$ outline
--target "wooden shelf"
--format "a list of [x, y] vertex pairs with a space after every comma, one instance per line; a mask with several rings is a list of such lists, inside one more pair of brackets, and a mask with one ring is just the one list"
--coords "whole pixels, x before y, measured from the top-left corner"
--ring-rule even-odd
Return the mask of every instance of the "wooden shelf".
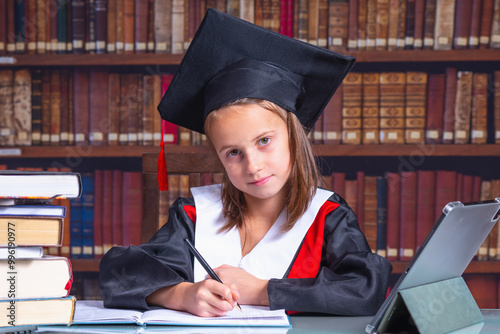
[[[0, 66], [101, 66], [133, 66], [176, 65], [180, 64], [183, 54], [141, 53], [143, 54], [26, 54], [12, 55], [0, 57]], [[484, 50], [448, 50], [444, 51], [426, 50], [370, 51], [346, 51], [341, 53], [355, 56], [358, 63], [399, 62], [453, 62], [476, 61], [483, 61], [500, 62], [500, 49], [486, 49]]]
[[[495, 274], [500, 274], [500, 261], [472, 261], [469, 265], [465, 271], [466, 274], [476, 274], [480, 273]], [[99, 272], [99, 267], [100, 259], [71, 259], [72, 268], [74, 272]], [[393, 274], [402, 274], [407, 267], [410, 262], [404, 261], [395, 261], [390, 263], [393, 265]]]
[[[419, 156], [462, 156], [466, 157], [491, 156], [500, 156], [500, 145], [491, 144], [483, 145], [415, 145], [314, 145], [313, 148], [316, 155], [321, 156]], [[79, 157], [83, 158], [100, 157], [140, 157], [145, 153], [159, 153], [160, 149], [158, 146], [28, 146], [24, 147], [0, 147], [0, 158], [42, 158], [47, 157], [54, 158]], [[165, 153], [210, 153], [211, 149], [206, 146], [188, 146], [172, 145], [170, 146], [165, 146]]]

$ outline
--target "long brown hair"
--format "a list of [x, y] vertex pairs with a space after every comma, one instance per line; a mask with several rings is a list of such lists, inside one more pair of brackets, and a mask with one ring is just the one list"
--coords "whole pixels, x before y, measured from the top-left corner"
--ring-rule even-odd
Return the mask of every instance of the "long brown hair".
[[[287, 212], [287, 221], [282, 227], [284, 232], [290, 230], [307, 209], [311, 200], [315, 193], [317, 187], [322, 185], [322, 179], [317, 168], [311, 144], [299, 120], [294, 114], [271, 102], [266, 100], [248, 98], [244, 98], [231, 103], [209, 113], [205, 121], [205, 132], [211, 144], [210, 132], [213, 120], [218, 115], [217, 111], [221, 110], [227, 107], [236, 105], [255, 104], [278, 115], [287, 125], [291, 163], [291, 172], [288, 180], [285, 185], [285, 192], [286, 196], [285, 200]], [[226, 172], [223, 176], [221, 197], [223, 205], [223, 214], [227, 221], [225, 225], [219, 230], [226, 231], [231, 229], [235, 226], [239, 228], [243, 227], [246, 210], [246, 203], [243, 193], [234, 186], [230, 181]]]

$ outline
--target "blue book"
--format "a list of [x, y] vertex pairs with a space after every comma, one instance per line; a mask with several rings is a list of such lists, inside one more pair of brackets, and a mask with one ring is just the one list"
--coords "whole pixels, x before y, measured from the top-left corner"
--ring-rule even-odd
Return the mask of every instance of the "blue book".
[[91, 173], [86, 173], [82, 175], [83, 192], [82, 190], [82, 209], [81, 213], [82, 217], [82, 258], [93, 258], [94, 256], [93, 252], [94, 248], [94, 181], [94, 175]]

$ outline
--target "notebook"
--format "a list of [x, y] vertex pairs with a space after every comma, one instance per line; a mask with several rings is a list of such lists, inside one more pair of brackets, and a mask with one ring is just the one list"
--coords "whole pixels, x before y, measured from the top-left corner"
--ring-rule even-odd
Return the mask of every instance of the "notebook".
[[386, 312], [390, 312], [389, 306], [400, 290], [453, 278], [460, 277], [481, 246], [500, 216], [500, 197], [495, 200], [469, 203], [453, 202], [447, 204], [438, 220], [402, 275], [394, 286], [391, 292], [372, 320], [366, 327], [365, 332], [371, 334], [376, 333]]
[[242, 305], [242, 311], [234, 309], [223, 316], [217, 317], [199, 317], [186, 312], [177, 311], [158, 307], [154, 307], [150, 310], [142, 312], [137, 310], [104, 308], [102, 301], [86, 300], [76, 302], [73, 324], [134, 324], [142, 326], [151, 325], [192, 326], [228, 326], [257, 327], [291, 327], [289, 319], [284, 310], [271, 310], [267, 307], [262, 306]]

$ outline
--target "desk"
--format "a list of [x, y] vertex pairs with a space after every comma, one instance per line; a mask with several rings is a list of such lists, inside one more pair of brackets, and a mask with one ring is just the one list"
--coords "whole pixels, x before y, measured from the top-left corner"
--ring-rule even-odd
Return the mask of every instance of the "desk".
[[[134, 326], [118, 326], [112, 325], [102, 326], [86, 326], [82, 325], [74, 326], [53, 326], [45, 328], [41, 328], [33, 333], [48, 333], [52, 334], [71, 333], [161, 333], [204, 334], [218, 333], [237, 334], [318, 334], [363, 334], [365, 326], [369, 323], [372, 317], [345, 317], [323, 316], [291, 316], [290, 320], [293, 328], [263, 328], [241, 327], [237, 328], [231, 327], [186, 327], [164, 326], [150, 326], [146, 327]], [[500, 333], [500, 310], [496, 309], [494, 310], [481, 310], [485, 319], [484, 322], [473, 325], [465, 329], [454, 331], [453, 334], [473, 334]]]

